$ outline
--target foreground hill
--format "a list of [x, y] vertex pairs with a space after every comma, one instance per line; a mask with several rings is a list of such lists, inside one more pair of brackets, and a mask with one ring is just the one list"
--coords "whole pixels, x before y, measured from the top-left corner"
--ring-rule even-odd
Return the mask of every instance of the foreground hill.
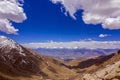
[[114, 64], [106, 66], [107, 67], [101, 70], [96, 71], [95, 73], [89, 74], [84, 74], [81, 80], [120, 80], [120, 61], [116, 62]]
[[75, 75], [75, 72], [74, 72], [68, 68], [62, 63], [54, 59], [44, 56], [37, 54], [37, 53], [32, 51], [32, 50], [25, 48], [14, 41], [4, 36], [0, 36], [0, 80], [44, 80], [48, 79], [57, 80], [65, 80], [69, 78], [70, 77]]
[[116, 54], [112, 54], [112, 57], [108, 60], [104, 62], [103, 63], [100, 69], [96, 70], [95, 72], [90, 74], [88, 73], [83, 75], [82, 80], [120, 80], [120, 52], [119, 50]]
[[[120, 64], [120, 51], [116, 52], [118, 53], [114, 53], [109, 55], [96, 57], [83, 60], [74, 60], [70, 62], [69, 62], [68, 66], [69, 64], [69, 68], [70, 68], [80, 74], [76, 75], [78, 76], [71, 78], [74, 80], [78, 79], [79, 80], [114, 80], [112, 79], [117, 78], [117, 80], [120, 80], [120, 66], [119, 68]], [[97, 78], [96, 76], [97, 74]]]

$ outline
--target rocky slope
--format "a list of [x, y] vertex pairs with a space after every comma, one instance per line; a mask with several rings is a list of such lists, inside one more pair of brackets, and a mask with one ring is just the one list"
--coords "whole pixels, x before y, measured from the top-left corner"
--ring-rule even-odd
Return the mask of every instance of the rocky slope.
[[116, 52], [118, 53], [114, 53], [109, 55], [96, 57], [83, 60], [76, 60], [68, 64], [70, 65], [69, 67], [74, 70], [78, 73], [79, 73], [77, 76], [72, 78], [74, 80], [120, 80], [120, 51]]
[[81, 79], [84, 80], [120, 80], [120, 61], [117, 62], [112, 65], [105, 66], [107, 67], [103, 69], [95, 72], [96, 73], [90, 74], [84, 74], [83, 78]]
[[91, 74], [88, 73], [83, 75], [83, 76], [82, 80], [120, 80], [120, 58], [119, 60], [120, 56], [120, 51], [118, 51], [111, 59], [105, 62], [104, 61], [104, 65], [106, 63], [108, 64], [104, 67], [106, 68], [100, 69]]
[[66, 67], [64, 64], [54, 59], [44, 56], [40, 55], [33, 51], [29, 49], [25, 48], [14, 41], [13, 40], [8, 38], [4, 36], [0, 36], [0, 80], [44, 80], [49, 79], [56, 80], [60, 79], [63, 80], [68, 78], [76, 74], [74, 73], [76, 72], [74, 72]]

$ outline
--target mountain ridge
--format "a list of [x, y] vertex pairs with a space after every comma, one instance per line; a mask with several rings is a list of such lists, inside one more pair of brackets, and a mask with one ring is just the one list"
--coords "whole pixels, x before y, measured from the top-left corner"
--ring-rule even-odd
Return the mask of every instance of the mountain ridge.
[[[34, 79], [41, 80], [52, 78], [53, 79], [60, 78], [64, 78], [62, 79], [70, 77], [70, 75], [72, 75], [76, 74], [69, 69], [64, 66], [64, 64], [54, 59], [38, 54], [35, 52], [29, 49], [25, 48], [12, 40], [6, 37], [2, 36], [1, 38], [0, 36], [0, 66], [1, 64], [0, 71], [1, 77], [4, 77], [5, 79], [9, 78], [7, 79], [11, 80], [9, 79], [14, 80], [25, 80], [29, 79], [34, 80]], [[69, 74], [70, 73], [72, 74]]]
[[[93, 57], [88, 58], [84, 59], [76, 59], [71, 61], [63, 62], [60, 61], [56, 59], [46, 56], [44, 56], [30, 49], [26, 48], [22, 46], [16, 42], [9, 38], [4, 36], [0, 36], [0, 80], [48, 80], [88, 80], [111, 80], [116, 78], [116, 76], [118, 77], [117, 79], [119, 80], [119, 73], [120, 67], [119, 69], [120, 63], [119, 65], [120, 57], [120, 50], [116, 53], [105, 55]], [[101, 76], [100, 74], [105, 74], [100, 78], [93, 75], [96, 75]], [[113, 67], [112, 69], [111, 71], [111, 66]], [[108, 72], [106, 76], [106, 71]], [[112, 74], [109, 72], [110, 70], [112, 73]], [[111, 75], [114, 74], [116, 75]], [[97, 73], [101, 73], [99, 74]]]

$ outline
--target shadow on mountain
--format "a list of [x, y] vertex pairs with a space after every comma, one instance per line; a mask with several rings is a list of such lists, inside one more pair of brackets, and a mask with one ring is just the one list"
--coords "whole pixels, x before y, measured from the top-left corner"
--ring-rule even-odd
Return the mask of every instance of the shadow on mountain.
[[67, 66], [71, 69], [75, 69], [78, 68], [82, 69], [87, 68], [93, 65], [99, 66], [99, 65], [112, 58], [115, 54], [114, 53], [106, 56], [101, 56], [96, 58], [90, 59], [88, 59], [79, 63], [77, 66]]
[[12, 80], [10, 79], [0, 76], [0, 80]]

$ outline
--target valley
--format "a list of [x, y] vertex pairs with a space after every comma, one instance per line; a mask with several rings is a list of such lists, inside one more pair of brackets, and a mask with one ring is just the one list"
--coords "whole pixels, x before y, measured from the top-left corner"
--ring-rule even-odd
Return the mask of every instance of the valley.
[[[37, 53], [37, 52], [30, 49], [22, 46], [16, 42], [9, 38], [4, 36], [0, 36], [0, 80], [108, 80], [112, 80], [117, 78], [119, 80], [120, 72], [119, 74], [120, 67], [119, 69], [120, 63], [119, 64], [120, 58], [120, 51], [118, 51], [118, 52], [105, 55], [96, 56], [92, 57], [77, 59], [79, 58], [68, 60], [69, 61], [62, 60], [59, 58], [52, 57], [46, 56], [42, 54]], [[110, 71], [111, 72], [115, 74], [116, 75], [111, 75]], [[94, 74], [98, 75], [97, 77], [95, 76], [94, 75]], [[103, 74], [102, 76], [101, 78], [101, 74]], [[100, 76], [100, 79], [99, 78], [98, 76]], [[97, 73], [101, 72], [100, 73], [100, 74]], [[112, 70], [111, 68], [112, 66]], [[107, 76], [109, 77], [106, 77]], [[89, 77], [91, 78], [88, 78]]]

